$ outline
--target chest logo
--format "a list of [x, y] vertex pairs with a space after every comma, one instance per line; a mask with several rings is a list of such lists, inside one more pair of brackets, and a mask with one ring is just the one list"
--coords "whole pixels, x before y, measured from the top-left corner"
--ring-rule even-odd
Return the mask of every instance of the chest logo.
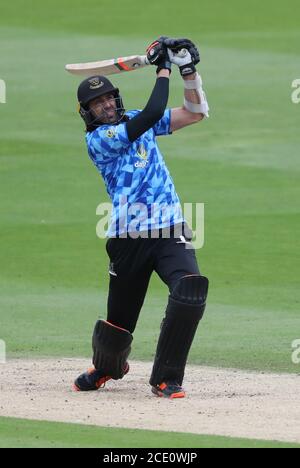
[[137, 154], [142, 161], [139, 161], [135, 163], [135, 167], [138, 168], [145, 168], [149, 162], [147, 158], [147, 152], [143, 143], [138, 146], [137, 153]]
[[144, 160], [147, 160], [147, 152], [145, 148], [144, 144], [140, 144], [138, 148], [137, 153], [140, 158]]

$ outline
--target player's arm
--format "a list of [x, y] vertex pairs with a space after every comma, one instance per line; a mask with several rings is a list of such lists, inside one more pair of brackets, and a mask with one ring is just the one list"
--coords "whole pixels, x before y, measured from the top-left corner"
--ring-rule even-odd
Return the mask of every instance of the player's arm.
[[[205, 115], [201, 112], [191, 112], [184, 106], [177, 108], [171, 108], [171, 124], [170, 128], [172, 132], [180, 129], [192, 124], [200, 121], [204, 119]], [[190, 89], [184, 88], [184, 102], [188, 102], [196, 105], [197, 106], [201, 105], [201, 98], [198, 93], [196, 89]], [[196, 73], [195, 73], [184, 78], [184, 82], [194, 81], [197, 77]]]
[[208, 113], [209, 109], [206, 97], [202, 87], [202, 81], [201, 77], [197, 72], [195, 66], [200, 60], [199, 53], [195, 45], [186, 39], [178, 39], [180, 40], [175, 40], [179, 45], [182, 40], [182, 44], [186, 47], [188, 51], [185, 57], [181, 57], [176, 54], [170, 49], [168, 49], [169, 58], [172, 63], [178, 65], [180, 73], [183, 79], [184, 85], [184, 102], [182, 107], [171, 109], [171, 131], [175, 131], [188, 125], [201, 121], [205, 117], [209, 117]]
[[169, 94], [169, 78], [171, 69], [171, 65], [166, 48], [158, 41], [154, 41], [147, 49], [147, 56], [150, 63], [157, 66], [157, 77], [155, 85], [147, 104], [141, 112], [126, 123], [126, 128], [129, 141], [132, 142], [138, 138], [144, 133], [151, 128], [162, 118], [167, 105]]

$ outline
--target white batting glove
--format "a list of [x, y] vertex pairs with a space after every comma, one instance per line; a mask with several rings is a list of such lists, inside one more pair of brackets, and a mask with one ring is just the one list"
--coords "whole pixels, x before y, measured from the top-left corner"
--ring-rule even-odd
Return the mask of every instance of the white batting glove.
[[196, 69], [191, 56], [190, 52], [186, 49], [184, 49], [176, 53], [172, 51], [172, 50], [168, 48], [167, 50], [168, 52], [170, 62], [173, 63], [179, 67], [179, 70], [182, 77], [187, 76], [192, 74], [196, 72]]

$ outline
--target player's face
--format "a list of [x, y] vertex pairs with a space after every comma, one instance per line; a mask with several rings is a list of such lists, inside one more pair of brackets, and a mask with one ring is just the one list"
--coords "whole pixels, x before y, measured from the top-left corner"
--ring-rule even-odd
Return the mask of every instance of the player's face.
[[89, 107], [93, 114], [98, 118], [104, 123], [113, 123], [118, 119], [116, 108], [117, 110], [115, 96], [109, 93], [94, 99], [90, 102]]

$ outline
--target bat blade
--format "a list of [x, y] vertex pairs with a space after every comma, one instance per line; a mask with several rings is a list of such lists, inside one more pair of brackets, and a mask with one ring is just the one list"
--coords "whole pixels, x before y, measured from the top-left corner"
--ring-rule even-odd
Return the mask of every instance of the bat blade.
[[145, 55], [133, 55], [126, 57], [122, 57], [115, 59], [106, 60], [95, 62], [91, 62], [72, 64], [68, 64], [64, 67], [69, 73], [77, 75], [103, 75], [103, 76], [125, 72], [132, 71], [142, 68], [148, 65], [149, 63]]

